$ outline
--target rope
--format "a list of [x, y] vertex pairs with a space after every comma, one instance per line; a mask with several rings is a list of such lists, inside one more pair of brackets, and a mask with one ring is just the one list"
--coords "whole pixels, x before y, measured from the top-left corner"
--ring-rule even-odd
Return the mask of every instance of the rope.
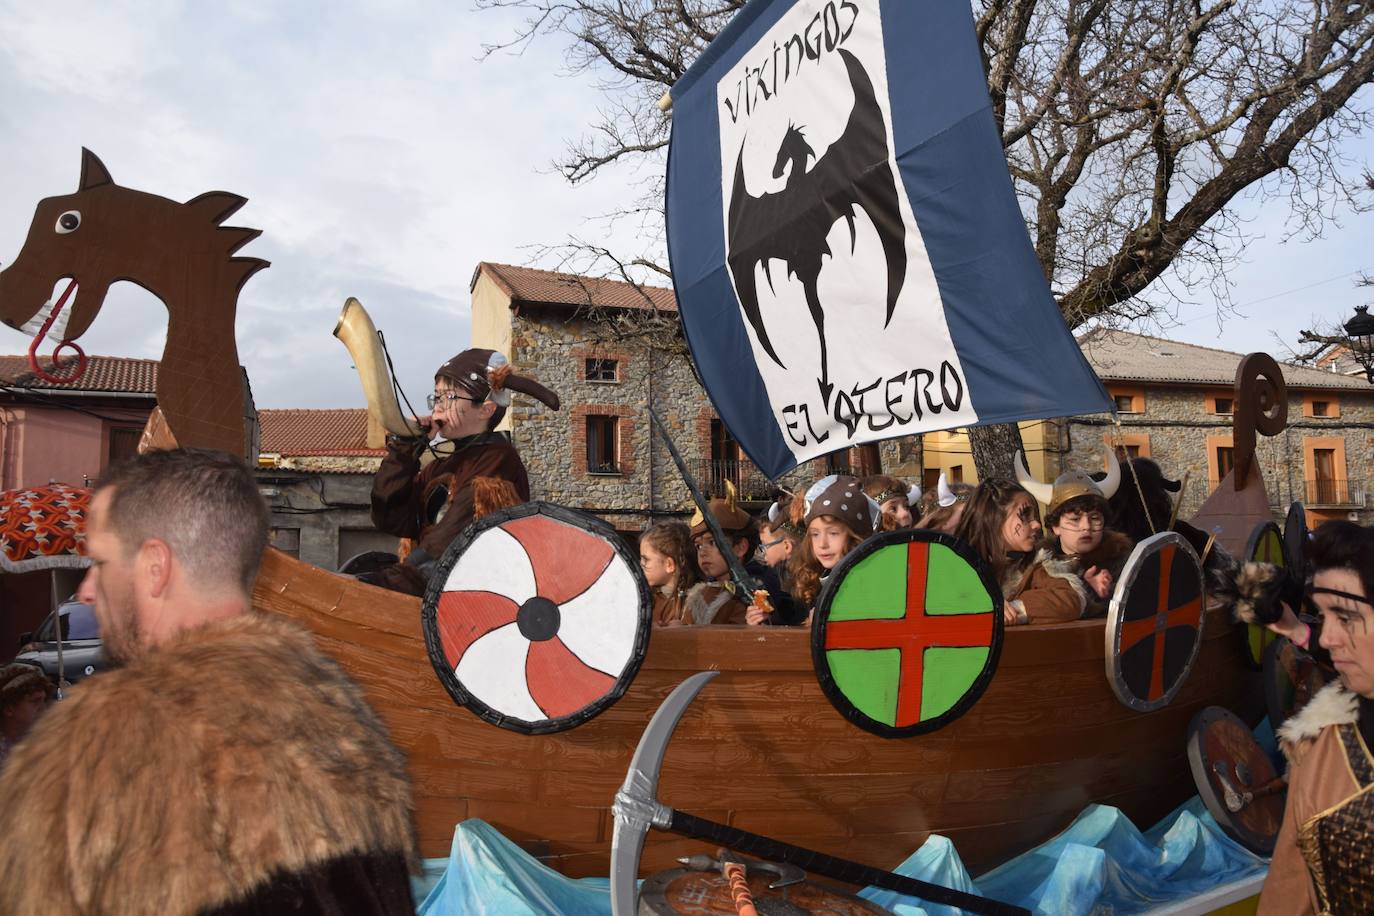
[[745, 867], [739, 862], [723, 862], [721, 871], [728, 881], [732, 897], [738, 916], [759, 916], [745, 877]]
[[[1135, 466], [1133, 461], [1128, 459], [1125, 463], [1129, 469], [1143, 510], [1151, 531], [1151, 535], [1159, 533], [1156, 528], [1141, 486]], [[1119, 417], [1113, 414], [1114, 436], [1113, 449], [1124, 446], [1124, 435]]]

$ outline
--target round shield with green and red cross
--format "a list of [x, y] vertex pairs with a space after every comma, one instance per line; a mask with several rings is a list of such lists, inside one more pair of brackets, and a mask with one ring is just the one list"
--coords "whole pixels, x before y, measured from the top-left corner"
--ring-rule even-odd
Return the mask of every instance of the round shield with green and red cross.
[[872, 537], [845, 556], [830, 575], [819, 598], [813, 622], [812, 653], [820, 686], [836, 709], [858, 727], [884, 737], [907, 737], [937, 730], [962, 715], [981, 696], [996, 668], [1003, 634], [1002, 595], [981, 561], [964, 542], [934, 531], [907, 529]]
[[1105, 632], [1106, 675], [1113, 692], [1124, 705], [1141, 712], [1155, 710], [1168, 704], [1184, 684], [1195, 663], [1201, 645], [1204, 598], [1203, 573], [1197, 556], [1185, 538], [1168, 530], [1139, 542], [1123, 567], [1109, 607]]
[[[1266, 521], [1256, 526], [1248, 539], [1245, 556], [1246, 562], [1260, 562], [1286, 569], [1289, 565], [1285, 536], [1274, 522]], [[1278, 637], [1274, 632], [1259, 624], [1247, 624], [1240, 628], [1245, 662], [1254, 670], [1262, 670], [1265, 651]]]

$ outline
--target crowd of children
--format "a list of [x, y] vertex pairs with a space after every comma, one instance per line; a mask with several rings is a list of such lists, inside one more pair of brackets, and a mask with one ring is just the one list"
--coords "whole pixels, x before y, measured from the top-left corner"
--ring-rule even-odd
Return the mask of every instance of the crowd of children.
[[[1034, 480], [1018, 455], [1016, 480], [990, 478], [976, 486], [948, 481], [943, 474], [928, 492], [886, 474], [861, 479], [843, 475], [826, 476], [800, 494], [783, 493], [756, 519], [740, 508], [732, 492], [707, 506], [739, 564], [759, 586], [754, 595], [737, 594], [731, 567], [699, 510], [689, 524], [673, 521], [656, 523], [640, 539], [641, 566], [653, 591], [655, 625], [672, 626], [720, 623], [759, 625], [808, 625], [827, 577], [850, 551], [875, 534], [913, 527], [941, 532], [962, 539], [982, 560], [1003, 593], [1005, 622], [1009, 625], [1051, 623], [1104, 615], [1115, 583], [1136, 541], [1134, 529], [1142, 516], [1152, 526], [1152, 507], [1123, 512], [1115, 499], [1123, 474], [1113, 454], [1104, 479], [1070, 470], [1050, 484]], [[1153, 462], [1138, 458], [1132, 471], [1139, 480], [1166, 480]]]

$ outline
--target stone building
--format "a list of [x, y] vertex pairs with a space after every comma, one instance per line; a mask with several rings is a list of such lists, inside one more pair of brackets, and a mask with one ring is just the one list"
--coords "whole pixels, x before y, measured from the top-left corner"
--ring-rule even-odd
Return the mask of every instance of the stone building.
[[[574, 507], [603, 517], [622, 532], [637, 532], [661, 517], [684, 517], [692, 511], [691, 499], [665, 446], [651, 428], [649, 408], [656, 409], [697, 481], [709, 495], [720, 495], [729, 479], [747, 504], [760, 509], [775, 488], [741, 452], [738, 444], [721, 423], [694, 374], [678, 324], [676, 301], [670, 289], [485, 262], [478, 264], [472, 279], [472, 346], [506, 352], [518, 370], [556, 391], [564, 403], [558, 413], [522, 398], [504, 421], [529, 470], [533, 497]], [[792, 490], [832, 470], [863, 472], [857, 454], [845, 453], [816, 460], [778, 481]], [[881, 459], [890, 470], [902, 461], [919, 466], [909, 442], [884, 444]]]
[[[1232, 467], [1234, 382], [1242, 354], [1120, 331], [1095, 330], [1079, 338], [1083, 351], [1116, 403], [1120, 427], [1107, 414], [1063, 419], [1048, 425], [1047, 450], [1059, 452], [1061, 467], [1102, 468], [1104, 446], [1117, 443], [1132, 455], [1152, 457], [1175, 479], [1190, 474], [1180, 513], [1185, 518], [1194, 513]], [[1302, 500], [1313, 523], [1347, 517], [1368, 525], [1374, 518], [1367, 505], [1366, 486], [1374, 467], [1374, 387], [1360, 376], [1282, 363], [1288, 398], [1288, 428], [1276, 437], [1257, 436], [1256, 452], [1272, 507], [1280, 517], [1292, 501]]]
[[277, 548], [323, 569], [336, 570], [353, 555], [371, 550], [395, 552], [398, 539], [375, 530], [370, 519], [370, 494], [373, 476], [386, 450], [367, 446], [367, 413], [366, 409], [260, 409], [261, 449], [256, 477], [271, 510], [271, 543]]

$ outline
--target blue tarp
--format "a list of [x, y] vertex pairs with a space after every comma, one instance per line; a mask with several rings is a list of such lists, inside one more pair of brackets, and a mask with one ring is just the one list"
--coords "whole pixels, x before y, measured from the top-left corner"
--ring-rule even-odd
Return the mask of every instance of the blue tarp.
[[[972, 881], [950, 840], [934, 835], [896, 870], [901, 874], [1023, 905], [1038, 914], [1138, 913], [1168, 902], [1181, 901], [1217, 886], [1264, 873], [1266, 862], [1238, 845], [1221, 831], [1196, 797], [1143, 834], [1116, 807], [1091, 805], [1060, 835]], [[609, 894], [605, 879], [569, 879], [535, 860], [485, 822], [469, 819], [456, 827], [450, 859], [427, 862], [430, 881], [439, 876], [417, 911], [425, 916], [495, 913], [511, 916], [557, 913], [574, 916], [610, 914]], [[870, 887], [860, 895], [903, 916], [953, 916], [957, 911]]]

